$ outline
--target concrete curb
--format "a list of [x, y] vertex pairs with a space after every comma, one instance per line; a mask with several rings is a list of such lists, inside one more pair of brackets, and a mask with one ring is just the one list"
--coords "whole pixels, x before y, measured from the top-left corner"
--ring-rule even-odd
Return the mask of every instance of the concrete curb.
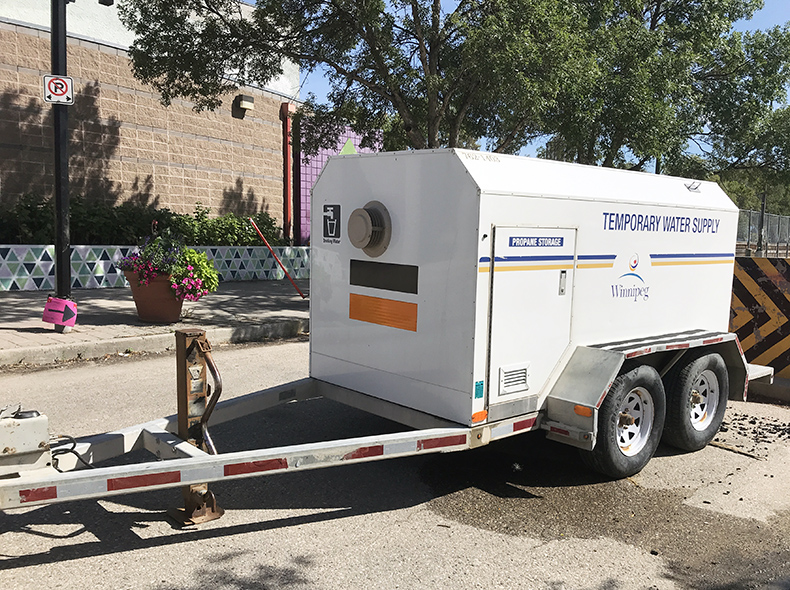
[[[156, 334], [109, 339], [92, 342], [81, 342], [4, 350], [0, 350], [0, 372], [4, 366], [24, 364], [35, 365], [43, 365], [72, 360], [86, 359], [127, 352], [166, 352], [175, 348], [175, 337], [172, 333]], [[260, 342], [272, 339], [290, 338], [309, 332], [309, 318], [293, 318], [273, 320], [256, 325], [249, 325], [234, 327], [195, 326], [206, 331], [208, 340], [213, 344]]]

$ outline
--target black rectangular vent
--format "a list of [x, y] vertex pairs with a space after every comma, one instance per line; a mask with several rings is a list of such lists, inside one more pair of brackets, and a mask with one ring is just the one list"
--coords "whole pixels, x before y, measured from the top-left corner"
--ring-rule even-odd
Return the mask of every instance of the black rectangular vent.
[[418, 266], [357, 260], [351, 259], [350, 264], [350, 285], [359, 286], [399, 292], [418, 294]]

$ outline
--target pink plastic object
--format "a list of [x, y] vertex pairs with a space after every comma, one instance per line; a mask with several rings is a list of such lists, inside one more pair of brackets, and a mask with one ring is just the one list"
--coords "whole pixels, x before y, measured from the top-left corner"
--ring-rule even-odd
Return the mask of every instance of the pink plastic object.
[[55, 324], [73, 327], [75, 325], [77, 316], [77, 306], [76, 302], [52, 297], [48, 297], [42, 317], [42, 321]]

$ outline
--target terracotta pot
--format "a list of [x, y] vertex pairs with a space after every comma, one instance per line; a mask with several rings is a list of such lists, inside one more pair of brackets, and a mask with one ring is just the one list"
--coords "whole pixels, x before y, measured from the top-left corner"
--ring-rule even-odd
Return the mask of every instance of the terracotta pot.
[[140, 321], [155, 323], [173, 323], [179, 320], [183, 303], [183, 300], [177, 299], [171, 286], [169, 275], [158, 275], [146, 285], [140, 285], [137, 273], [130, 271], [124, 271], [125, 276], [130, 285]]

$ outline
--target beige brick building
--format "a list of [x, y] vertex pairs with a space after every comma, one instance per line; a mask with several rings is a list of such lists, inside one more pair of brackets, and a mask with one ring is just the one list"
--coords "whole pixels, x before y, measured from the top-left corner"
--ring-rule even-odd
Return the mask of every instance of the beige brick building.
[[[198, 202], [211, 209], [212, 214], [265, 211], [282, 221], [284, 197], [282, 104], [298, 100], [299, 73], [295, 67], [286, 68], [286, 74], [268, 89], [245, 88], [242, 94], [254, 96], [254, 110], [244, 111], [232, 106], [234, 95], [229, 96], [215, 112], [194, 113], [191, 103], [175, 100], [169, 108], [162, 107], [156, 94], [133, 78], [126, 50], [132, 38], [117, 19], [116, 7], [100, 6], [96, 0], [83, 0], [68, 6], [68, 75], [74, 78], [75, 104], [69, 108], [70, 146], [70, 192], [114, 203], [132, 200], [189, 214]], [[0, 201], [13, 200], [26, 193], [49, 195], [53, 190], [52, 112], [49, 104], [44, 103], [42, 77], [50, 72], [49, 0], [0, 0]]]

